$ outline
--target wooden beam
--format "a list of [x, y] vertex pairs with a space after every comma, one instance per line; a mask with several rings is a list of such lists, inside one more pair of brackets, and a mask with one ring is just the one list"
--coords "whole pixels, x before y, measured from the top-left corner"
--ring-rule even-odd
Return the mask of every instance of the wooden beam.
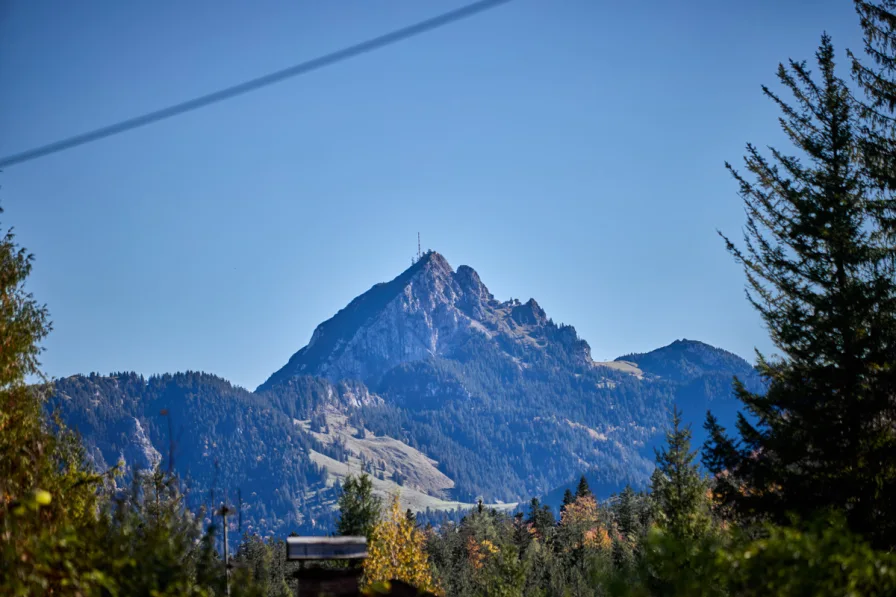
[[293, 561], [322, 560], [362, 560], [367, 558], [367, 541], [365, 537], [287, 537], [287, 559]]

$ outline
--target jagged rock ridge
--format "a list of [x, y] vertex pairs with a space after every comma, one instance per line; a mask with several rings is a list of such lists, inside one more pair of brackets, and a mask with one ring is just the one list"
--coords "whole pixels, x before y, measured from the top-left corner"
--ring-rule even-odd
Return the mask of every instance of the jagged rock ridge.
[[570, 326], [556, 326], [533, 298], [524, 304], [516, 300], [501, 302], [495, 299], [471, 267], [462, 264], [455, 272], [441, 254], [429, 251], [416, 263], [390, 282], [377, 284], [316, 328], [309, 343], [290, 358], [288, 363], [258, 388], [263, 391], [290, 377], [307, 375], [324, 377], [331, 380], [356, 379], [371, 383], [381, 378], [383, 374], [400, 364], [447, 356], [475, 333], [505, 344], [522, 344], [542, 348], [550, 339], [562, 341], [583, 366], [591, 363], [590, 348]]

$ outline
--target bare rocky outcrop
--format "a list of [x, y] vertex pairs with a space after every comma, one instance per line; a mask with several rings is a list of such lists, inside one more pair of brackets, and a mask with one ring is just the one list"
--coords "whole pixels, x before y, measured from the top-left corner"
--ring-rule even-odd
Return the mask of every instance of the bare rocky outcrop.
[[309, 343], [292, 357], [289, 362], [261, 386], [260, 390], [294, 376], [310, 375], [328, 378], [332, 381], [355, 379], [371, 384], [397, 365], [448, 355], [472, 334], [482, 334], [506, 346], [514, 344], [542, 348], [551, 340], [582, 364], [590, 364], [590, 350], [570, 326], [556, 326], [533, 298], [523, 305], [516, 300], [500, 302], [494, 298], [473, 268], [464, 265], [454, 271], [442, 254], [430, 252], [391, 282], [376, 285], [316, 329]]
[[129, 425], [128, 442], [121, 451], [120, 458], [126, 468], [132, 471], [136, 470], [149, 471], [155, 468], [163, 458], [148, 438], [143, 427], [137, 418], [132, 417], [128, 424]]

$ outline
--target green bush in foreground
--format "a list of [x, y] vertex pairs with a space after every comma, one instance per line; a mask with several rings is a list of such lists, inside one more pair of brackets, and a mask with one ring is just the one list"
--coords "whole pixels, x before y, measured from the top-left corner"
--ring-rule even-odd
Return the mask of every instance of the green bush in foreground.
[[710, 597], [715, 596], [755, 597], [773, 595], [778, 597], [879, 596], [896, 594], [896, 555], [874, 550], [864, 540], [849, 532], [841, 515], [833, 515], [810, 524], [787, 526], [766, 526], [762, 538], [750, 539], [742, 531], [733, 531], [693, 541], [683, 541], [654, 528], [648, 536], [638, 581], [627, 586], [610, 582], [616, 595], [631, 597], [640, 596]]

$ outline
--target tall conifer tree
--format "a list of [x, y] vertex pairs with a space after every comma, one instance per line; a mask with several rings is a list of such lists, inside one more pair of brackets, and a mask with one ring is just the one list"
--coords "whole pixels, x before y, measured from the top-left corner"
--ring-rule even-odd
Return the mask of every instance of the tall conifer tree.
[[562, 501], [561, 512], [567, 506], [575, 500], [575, 497], [570, 489], [566, 487]]
[[830, 38], [825, 34], [816, 55], [819, 73], [815, 78], [803, 61], [779, 66], [778, 79], [794, 100], [789, 104], [765, 86], [762, 91], [780, 107], [782, 128], [798, 151], [796, 156], [772, 148], [770, 160], [749, 144], [745, 160], [750, 179], [726, 164], [738, 182], [747, 215], [743, 249], [725, 238], [728, 249], [745, 268], [748, 298], [760, 314], [780, 355], [770, 359], [758, 354], [758, 369], [769, 384], [766, 394], [753, 394], [735, 381], [735, 391], [755, 421], [738, 416], [738, 439], [732, 439], [710, 414], [707, 418], [708, 439], [703, 456], [708, 469], [718, 474], [717, 492], [723, 504], [747, 519], [766, 518], [786, 523], [789, 512], [807, 516], [832, 507], [845, 511], [853, 529], [886, 545], [896, 544], [896, 481], [893, 398], [896, 381], [893, 358], [894, 275], [892, 238], [882, 224], [860, 154], [859, 112], [847, 86], [835, 74], [834, 51]]
[[369, 537], [381, 514], [381, 500], [373, 494], [373, 484], [369, 475], [363, 472], [360, 476], [349, 475], [346, 479], [341, 494], [338, 500], [339, 516], [337, 522], [337, 530], [340, 535], [351, 536], [364, 536]]
[[666, 445], [656, 453], [657, 473], [652, 477], [651, 496], [655, 503], [660, 525], [678, 538], [696, 538], [701, 536], [708, 530], [711, 519], [707, 496], [708, 482], [699, 470], [696, 461], [697, 451], [691, 449], [691, 431], [689, 426], [682, 426], [681, 410], [674, 406], [672, 413], [672, 425], [666, 435]]
[[580, 478], [575, 495], [576, 498], [586, 497], [592, 494], [588, 483], [584, 473]]
[[869, 173], [881, 192], [876, 203], [877, 215], [883, 224], [892, 230], [896, 230], [895, 208], [892, 192], [896, 191], [896, 113], [896, 0], [865, 1], [857, 0], [855, 4], [864, 34], [864, 57], [851, 53], [853, 77], [865, 93], [865, 101], [860, 102], [860, 114], [862, 118], [861, 141], [862, 156]]

